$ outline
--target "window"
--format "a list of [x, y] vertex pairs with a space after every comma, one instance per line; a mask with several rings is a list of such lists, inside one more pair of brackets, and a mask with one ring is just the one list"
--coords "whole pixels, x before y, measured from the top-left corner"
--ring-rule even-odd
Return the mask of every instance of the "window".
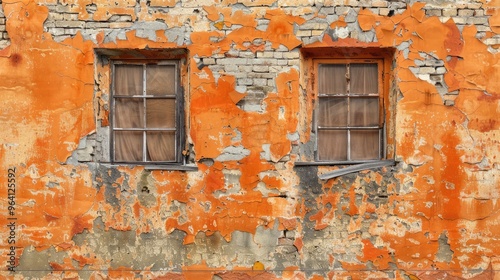
[[304, 95], [300, 102], [304, 116], [300, 126], [305, 141], [299, 143], [297, 161], [293, 164], [298, 167], [336, 165], [332, 170], [318, 175], [318, 179], [325, 180], [351, 173], [394, 165], [395, 143], [394, 137], [395, 131], [394, 123], [396, 107], [395, 98], [398, 92], [397, 84], [394, 79], [395, 48], [360, 46], [349, 47], [316, 46], [301, 48], [301, 83]]
[[383, 60], [372, 59], [350, 60], [342, 59], [336, 60], [314, 59], [314, 65], [317, 75], [317, 103], [314, 118], [314, 129], [316, 136], [316, 144], [317, 148], [315, 156], [317, 161], [350, 162], [360, 162], [372, 160], [379, 160], [384, 158], [384, 132], [383, 85], [382, 78]]
[[183, 164], [184, 127], [183, 104], [183, 94], [180, 79], [180, 60], [146, 61], [136, 61], [116, 60], [112, 62], [111, 138], [111, 154], [112, 162], [119, 163], [164, 164]]

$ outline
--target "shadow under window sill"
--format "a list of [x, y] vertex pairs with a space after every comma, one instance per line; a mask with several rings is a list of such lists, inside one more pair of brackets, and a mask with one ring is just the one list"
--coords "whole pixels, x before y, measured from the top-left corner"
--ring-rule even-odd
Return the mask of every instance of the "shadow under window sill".
[[379, 168], [387, 166], [392, 166], [396, 165], [396, 161], [391, 159], [392, 160], [383, 160], [363, 161], [353, 162], [355, 161], [345, 162], [295, 162], [295, 167], [318, 166], [329, 166], [336, 165], [340, 166], [339, 169], [329, 172], [322, 174], [318, 176], [320, 180], [326, 180], [338, 177], [344, 175], [361, 171]]
[[132, 168], [137, 167], [144, 167], [145, 170], [155, 170], [176, 171], [198, 171], [198, 167], [196, 165], [192, 164], [156, 164], [158, 165], [152, 164], [142, 164], [120, 163], [101, 163], [103, 162], [99, 163], [104, 166], [111, 167], [128, 167]]

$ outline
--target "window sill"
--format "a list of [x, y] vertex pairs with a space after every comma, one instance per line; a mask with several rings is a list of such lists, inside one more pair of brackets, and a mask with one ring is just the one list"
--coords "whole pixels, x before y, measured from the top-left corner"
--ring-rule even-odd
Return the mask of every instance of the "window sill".
[[198, 171], [198, 167], [195, 165], [146, 165], [144, 166], [146, 170], [158, 170], [177, 171]]
[[394, 166], [397, 162], [394, 160], [374, 160], [376, 161], [352, 162], [296, 162], [294, 166], [317, 166], [340, 165], [350, 165], [346, 167], [341, 167], [338, 169], [327, 173], [321, 174], [318, 176], [320, 180], [326, 180], [344, 175], [361, 171], [365, 170], [374, 169], [387, 166]]
[[156, 170], [177, 171], [198, 171], [198, 167], [195, 165], [190, 165], [172, 164], [154, 165], [132, 164], [115, 164], [117, 163], [109, 164], [111, 163], [106, 164], [100, 163], [103, 165], [109, 167], [131, 167], [129, 168], [138, 167], [144, 167], [145, 170]]

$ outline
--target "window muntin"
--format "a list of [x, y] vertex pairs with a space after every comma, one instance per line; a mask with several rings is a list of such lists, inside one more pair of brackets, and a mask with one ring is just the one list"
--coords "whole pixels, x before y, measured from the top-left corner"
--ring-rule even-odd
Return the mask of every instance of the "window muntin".
[[315, 111], [316, 157], [316, 161], [352, 162], [374, 160], [381, 160], [384, 156], [383, 142], [384, 132], [383, 103], [382, 60], [321, 60], [317, 59], [314, 64], [317, 75], [317, 89], [318, 103]]
[[179, 83], [179, 64], [178, 60], [156, 62], [154, 63], [149, 61], [144, 63], [136, 62], [115, 61], [113, 65], [112, 100], [112, 161], [122, 163], [142, 163], [146, 164], [163, 163], [181, 163], [182, 159], [181, 146], [182, 132], [182, 94]]

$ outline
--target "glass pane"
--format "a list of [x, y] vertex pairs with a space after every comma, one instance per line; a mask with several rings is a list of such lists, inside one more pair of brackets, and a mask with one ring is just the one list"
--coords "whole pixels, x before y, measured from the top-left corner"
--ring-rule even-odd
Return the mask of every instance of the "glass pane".
[[377, 126], [379, 122], [379, 111], [378, 96], [373, 98], [350, 98], [350, 118], [351, 126]]
[[175, 81], [176, 73], [174, 65], [148, 65], [146, 71], [146, 79], [147, 83], [146, 88], [146, 95], [175, 95]]
[[322, 130], [318, 132], [318, 156], [319, 160], [347, 160], [347, 131], [337, 130]]
[[346, 77], [347, 69], [345, 64], [323, 64], [319, 65], [318, 74], [318, 94], [347, 94], [347, 81]]
[[144, 123], [143, 119], [144, 117], [143, 98], [116, 98], [115, 101], [115, 109], [114, 120], [115, 127], [120, 128], [144, 128]]
[[176, 128], [176, 123], [175, 116], [176, 112], [175, 99], [146, 99], [146, 119], [148, 128]]
[[378, 92], [378, 64], [350, 64], [350, 93], [355, 94], [370, 94], [368, 93], [377, 94]]
[[114, 136], [114, 155], [115, 161], [142, 161], [143, 149], [143, 132], [137, 131], [115, 131]]
[[319, 104], [318, 121], [318, 125], [321, 126], [333, 127], [336, 126], [343, 126], [343, 127], [347, 126], [347, 98], [320, 98]]
[[176, 146], [175, 135], [175, 131], [170, 132], [147, 132], [147, 161], [175, 161]]
[[361, 130], [359, 131], [351, 131], [351, 135], [350, 139], [351, 145], [351, 160], [371, 160], [380, 159], [380, 146], [379, 141], [380, 137], [379, 134], [379, 130]]
[[143, 65], [115, 65], [115, 73], [114, 77], [115, 95], [126, 95], [130, 96], [135, 95], [143, 95]]

